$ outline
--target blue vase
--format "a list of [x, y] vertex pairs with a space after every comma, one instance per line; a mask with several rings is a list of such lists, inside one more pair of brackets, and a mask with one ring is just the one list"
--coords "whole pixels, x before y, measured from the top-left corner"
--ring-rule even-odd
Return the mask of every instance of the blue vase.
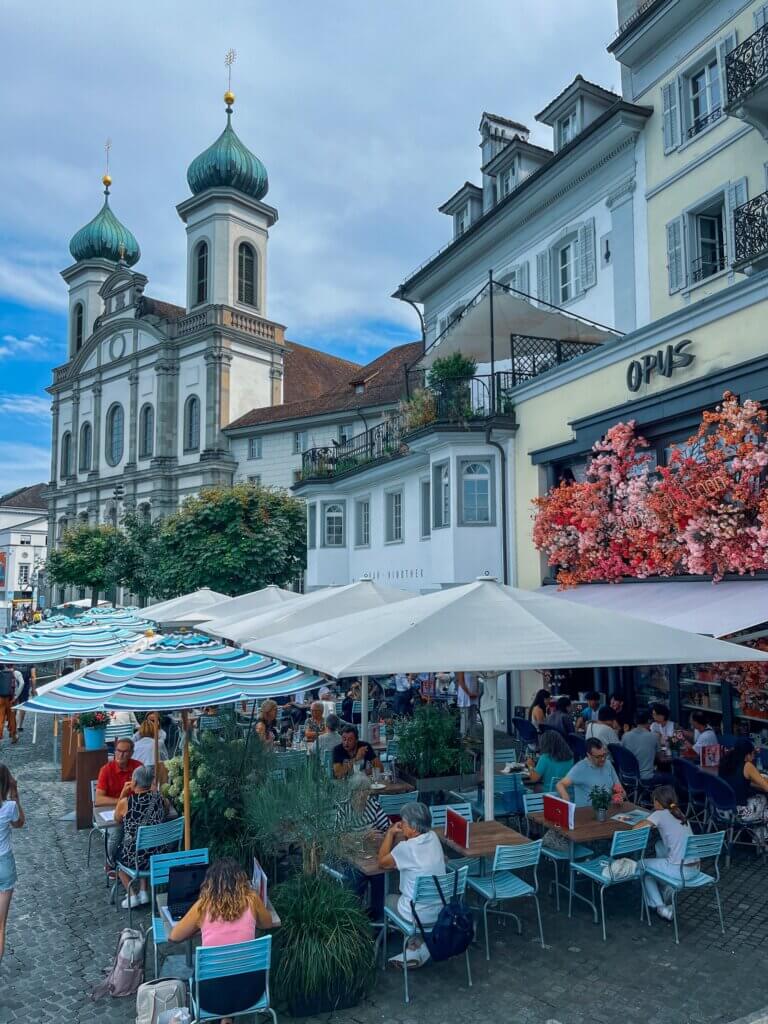
[[105, 743], [106, 727], [83, 727], [84, 748], [87, 750], [97, 750], [105, 747]]

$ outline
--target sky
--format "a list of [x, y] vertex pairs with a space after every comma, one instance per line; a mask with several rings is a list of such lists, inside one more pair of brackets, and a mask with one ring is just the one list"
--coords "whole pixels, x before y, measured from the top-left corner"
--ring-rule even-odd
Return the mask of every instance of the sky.
[[111, 138], [112, 209], [138, 239], [143, 255], [136, 268], [148, 276], [147, 294], [183, 305], [186, 250], [184, 229], [174, 207], [189, 195], [185, 168], [224, 128], [225, 52], [234, 47], [235, 130], [267, 167], [270, 185], [266, 200], [280, 212], [269, 241], [267, 316], [287, 326], [287, 338], [365, 363], [390, 346], [420, 336], [414, 310], [389, 296], [401, 281], [450, 237], [451, 221], [436, 210], [465, 180], [480, 182], [479, 121], [484, 109], [529, 125], [533, 142], [551, 146], [551, 130], [533, 117], [578, 74], [618, 91], [620, 70], [605, 48], [616, 30], [616, 0], [569, 0], [566, 19], [562, 0], [325, 0], [231, 0], [225, 5], [186, 0], [111, 5], [93, 2], [25, 4], [0, 0], [1, 86], [0, 235], [0, 492], [49, 478], [49, 384], [52, 367], [65, 362], [66, 288], [58, 273], [69, 265], [68, 239], [100, 209], [105, 140]]

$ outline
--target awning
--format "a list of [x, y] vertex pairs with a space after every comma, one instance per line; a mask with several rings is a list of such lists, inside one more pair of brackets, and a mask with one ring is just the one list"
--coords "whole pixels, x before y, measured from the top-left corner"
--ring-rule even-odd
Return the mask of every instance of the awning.
[[715, 584], [705, 581], [647, 581], [613, 584], [589, 584], [563, 590], [551, 586], [539, 588], [539, 592], [590, 607], [623, 613], [652, 622], [711, 636], [721, 637], [737, 633], [768, 621], [768, 581], [754, 580], [725, 581]]

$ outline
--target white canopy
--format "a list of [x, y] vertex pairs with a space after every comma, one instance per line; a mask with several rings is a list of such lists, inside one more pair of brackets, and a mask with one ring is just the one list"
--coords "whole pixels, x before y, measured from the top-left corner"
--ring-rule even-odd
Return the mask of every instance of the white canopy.
[[299, 593], [283, 589], [275, 585], [270, 585], [259, 590], [212, 604], [195, 612], [191, 612], [185, 615], [185, 621], [190, 624], [206, 623], [211, 633], [220, 626], [239, 621], [254, 614], [265, 612], [303, 596]]
[[326, 623], [339, 617], [370, 609], [377, 609], [395, 602], [405, 601], [412, 597], [413, 593], [379, 585], [370, 580], [362, 580], [355, 583], [339, 587], [330, 587], [310, 594], [297, 601], [288, 602], [267, 612], [249, 617], [213, 631], [207, 622], [199, 627], [200, 631], [224, 637], [240, 644], [248, 650], [257, 650], [259, 645], [254, 643], [259, 637], [276, 634], [317, 624]]
[[768, 661], [768, 654], [603, 609], [589, 608], [545, 594], [506, 587], [491, 579], [482, 580], [300, 629], [271, 636], [262, 631], [259, 639], [248, 644], [249, 649], [340, 678], [401, 672], [453, 671], [500, 672], [514, 670], [660, 664], [707, 663], [721, 661]]
[[716, 584], [704, 581], [676, 581], [662, 582], [646, 580], [641, 582], [614, 584], [590, 584], [562, 590], [552, 586], [540, 588], [539, 592], [586, 607], [622, 612], [645, 620], [716, 637], [726, 636], [768, 621], [768, 582], [757, 580], [726, 581]]
[[230, 600], [228, 596], [207, 588], [202, 588], [194, 592], [151, 605], [141, 610], [141, 614], [160, 624], [184, 624], [189, 614], [213, 606], [218, 603]]
[[[513, 334], [562, 341], [604, 343], [617, 339], [618, 333], [591, 325], [559, 311], [540, 307], [517, 295], [495, 287], [493, 294], [494, 346], [496, 361], [501, 362], [510, 358], [510, 338]], [[490, 362], [490, 300], [488, 291], [456, 321], [431, 348], [427, 350], [419, 365], [427, 368], [435, 358], [458, 353], [474, 359], [479, 363]]]

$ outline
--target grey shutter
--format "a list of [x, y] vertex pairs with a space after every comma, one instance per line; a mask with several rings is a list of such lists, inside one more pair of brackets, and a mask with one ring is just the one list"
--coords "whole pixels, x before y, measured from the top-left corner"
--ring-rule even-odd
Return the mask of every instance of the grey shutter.
[[578, 232], [579, 286], [575, 293], [579, 294], [596, 285], [595, 218], [589, 218], [580, 225]]
[[543, 252], [537, 254], [537, 297], [547, 303], [551, 303], [550, 266], [550, 252], [548, 249]]
[[517, 278], [518, 282], [517, 288], [526, 295], [530, 295], [529, 270], [529, 264], [527, 260], [519, 264], [519, 273]]
[[748, 198], [747, 189], [747, 178], [743, 177], [734, 182], [730, 182], [726, 191], [725, 216], [726, 220], [726, 259], [728, 265], [733, 265], [735, 258], [735, 243], [734, 212], [737, 207], [746, 203]]
[[753, 12], [754, 28], [757, 30], [765, 26], [768, 22], [768, 4], [764, 4]]
[[677, 148], [680, 144], [680, 118], [678, 98], [679, 97], [678, 82], [674, 81], [662, 87], [662, 112], [663, 124], [664, 152], [667, 153]]
[[666, 224], [667, 261], [669, 288], [670, 295], [683, 288], [686, 282], [685, 248], [684, 241], [684, 227], [683, 218], [680, 217]]
[[727, 88], [726, 62], [725, 57], [736, 45], [736, 36], [735, 32], [726, 36], [722, 41], [718, 42], [717, 47], [718, 62], [720, 75], [721, 101], [721, 106], [724, 108], [728, 101]]

